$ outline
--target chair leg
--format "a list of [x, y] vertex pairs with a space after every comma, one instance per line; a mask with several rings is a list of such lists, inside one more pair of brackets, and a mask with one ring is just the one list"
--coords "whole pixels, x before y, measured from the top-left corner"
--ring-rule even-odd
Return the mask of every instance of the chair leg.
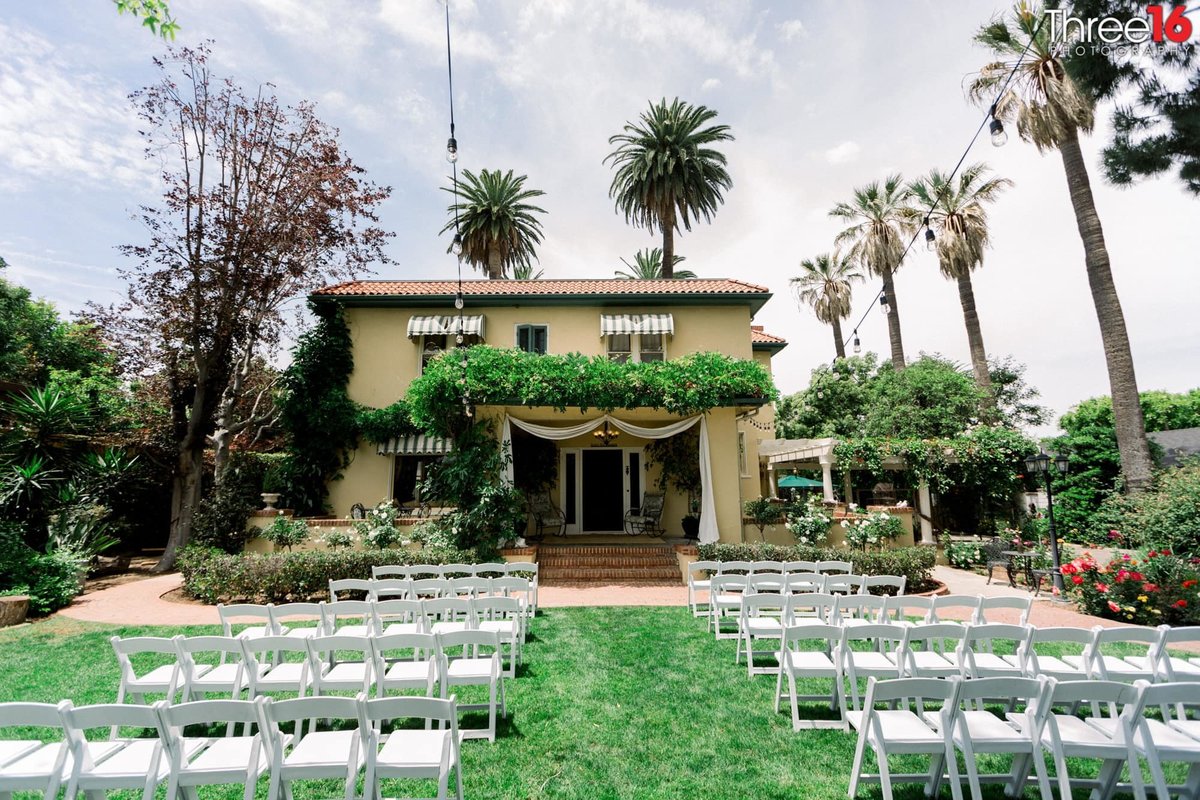
[[881, 748], [876, 750], [876, 758], [878, 766], [881, 790], [884, 800], [893, 800], [893, 795], [887, 759], [886, 751]]
[[969, 787], [971, 792], [972, 800], [982, 800], [982, 792], [979, 777], [978, 767], [975, 759], [975, 755], [972, 748], [969, 737], [964, 735], [961, 746], [963, 754]]
[[864, 726], [859, 732], [850, 777], [848, 789], [848, 795], [851, 799], [855, 798], [860, 777], [864, 758], [864, 752], [866, 744], [866, 729]]
[[798, 709], [798, 692], [795, 677], [792, 671], [788, 669], [789, 696], [793, 730], [800, 731], [800, 721]]

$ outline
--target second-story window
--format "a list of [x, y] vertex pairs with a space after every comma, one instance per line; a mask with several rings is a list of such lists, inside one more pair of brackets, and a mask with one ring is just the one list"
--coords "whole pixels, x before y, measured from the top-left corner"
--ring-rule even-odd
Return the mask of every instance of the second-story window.
[[447, 336], [443, 335], [427, 335], [422, 338], [421, 361], [421, 371], [423, 372], [430, 360], [431, 360], [445, 350], [446, 346]]
[[640, 340], [640, 361], [645, 362], [658, 362], [664, 360], [664, 338], [662, 334], [641, 334], [639, 338]]
[[665, 360], [665, 349], [664, 338], [662, 334], [612, 334], [607, 337], [607, 354], [610, 359], [619, 363], [636, 362], [656, 362]]
[[613, 334], [608, 337], [608, 358], [619, 363], [626, 363], [630, 361], [632, 357], [633, 334]]
[[543, 354], [547, 353], [548, 339], [548, 326], [542, 325], [518, 325], [516, 329], [516, 344], [518, 349], [532, 353]]

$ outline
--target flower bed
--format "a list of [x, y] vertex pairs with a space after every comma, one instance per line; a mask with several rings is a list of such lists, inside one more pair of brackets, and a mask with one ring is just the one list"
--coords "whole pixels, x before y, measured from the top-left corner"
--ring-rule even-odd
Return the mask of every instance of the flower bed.
[[348, 550], [285, 552], [262, 555], [244, 554], [232, 555], [216, 549], [188, 548], [179, 557], [178, 564], [183, 577], [183, 592], [190, 597], [209, 603], [236, 601], [277, 602], [299, 601], [327, 596], [329, 580], [370, 578], [372, 566], [421, 564], [472, 563], [477, 560], [474, 552], [449, 548]]
[[700, 545], [700, 559], [719, 561], [745, 561], [774, 560], [786, 562], [799, 560], [810, 561], [837, 560], [853, 562], [855, 574], [872, 575], [897, 575], [906, 577], [906, 594], [916, 593], [934, 587], [932, 572], [936, 559], [935, 548], [917, 547], [898, 548], [876, 552], [864, 552], [857, 550], [803, 546], [781, 546], [769, 544], [717, 544]]
[[1105, 618], [1144, 625], [1200, 625], [1200, 559], [1184, 559], [1167, 550], [1150, 550], [1142, 560], [1126, 554], [1101, 565], [1088, 552], [1061, 567], [1066, 594], [1086, 613]]

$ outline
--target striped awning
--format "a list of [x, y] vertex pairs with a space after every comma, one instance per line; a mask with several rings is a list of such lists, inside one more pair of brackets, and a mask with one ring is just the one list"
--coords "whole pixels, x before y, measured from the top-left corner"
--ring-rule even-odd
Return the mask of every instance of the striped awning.
[[624, 315], [601, 315], [601, 336], [617, 334], [668, 334], [673, 335], [673, 316], [669, 314], [660, 314]]
[[[446, 335], [454, 335], [460, 333], [464, 335], [476, 335], [483, 339], [484, 333], [484, 315], [464, 315], [460, 318], [456, 315], [435, 315], [433, 316], [414, 316], [410, 318], [407, 329], [407, 337], [414, 338], [421, 336]], [[461, 332], [459, 328], [459, 322], [461, 318]]]
[[452, 452], [452, 445], [451, 440], [447, 438], [422, 435], [411, 435], [392, 439], [387, 442], [378, 445], [378, 454], [383, 455], [444, 455]]

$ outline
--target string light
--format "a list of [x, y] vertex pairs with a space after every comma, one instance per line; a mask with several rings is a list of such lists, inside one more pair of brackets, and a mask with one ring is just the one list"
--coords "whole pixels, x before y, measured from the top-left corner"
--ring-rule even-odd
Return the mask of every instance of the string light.
[[891, 312], [888, 296], [885, 292], [881, 292], [879, 298], [879, 302], [883, 312], [886, 315]]
[[[945, 183], [932, 202], [926, 214], [933, 213], [945, 192], [949, 190], [952, 180], [961, 168], [985, 127], [989, 128], [994, 146], [999, 146], [1007, 142], [1007, 134], [1003, 129], [1003, 123], [995, 116], [997, 104], [1007, 91], [1008, 87], [1030, 51], [1048, 17], [1044, 15], [1038, 24], [1021, 54], [1000, 86], [995, 100], [981, 121], [955, 166], [946, 177]], [[916, 229], [897, 262], [902, 264], [920, 234], [920, 229]], [[884, 288], [879, 289], [880, 304], [886, 313], [890, 310]], [[868, 307], [856, 325], [855, 329], [863, 323], [872, 310], [873, 305]], [[932, 230], [926, 227], [926, 239], [927, 243], [934, 238]]]
[[859, 355], [861, 352], [861, 342], [857, 330], [854, 331], [853, 346], [853, 351], [854, 355]]
[[936, 237], [930, 225], [930, 221], [927, 215], [924, 220], [924, 224], [925, 230], [924, 234], [927, 250], [930, 252], [934, 252], [936, 248]]

